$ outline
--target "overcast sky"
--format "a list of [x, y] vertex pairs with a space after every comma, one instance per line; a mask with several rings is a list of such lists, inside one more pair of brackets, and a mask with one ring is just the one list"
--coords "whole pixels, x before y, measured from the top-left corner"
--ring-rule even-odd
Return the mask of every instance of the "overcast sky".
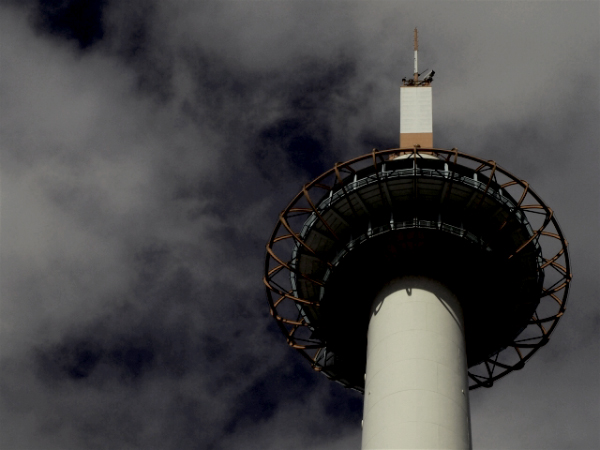
[[359, 450], [362, 397], [311, 371], [301, 356], [288, 348], [268, 313], [262, 278], [264, 247], [280, 211], [305, 182], [340, 161], [380, 148], [397, 147], [400, 79], [412, 73], [412, 29], [419, 26], [421, 69], [433, 68], [434, 144], [493, 160], [527, 181], [554, 211], [570, 244], [574, 278], [567, 311], [551, 340], [523, 369], [499, 381], [492, 389], [470, 392], [475, 449], [599, 449], [599, 278], [600, 2], [403, 2], [397, 1], [265, 2], [3, 0], [0, 10], [1, 286], [0, 333], [0, 448], [7, 450], [154, 449], [286, 449]]

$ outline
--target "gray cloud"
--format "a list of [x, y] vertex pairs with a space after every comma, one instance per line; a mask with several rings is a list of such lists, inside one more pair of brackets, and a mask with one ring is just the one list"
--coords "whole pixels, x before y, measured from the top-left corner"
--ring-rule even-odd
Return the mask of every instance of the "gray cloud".
[[323, 379], [286, 346], [269, 316], [261, 282], [264, 245], [279, 212], [305, 182], [334, 163], [378, 148], [397, 146], [399, 80], [412, 70], [412, 28], [419, 25], [421, 62], [435, 69], [434, 112], [435, 144], [492, 159], [527, 181], [553, 207], [571, 245], [575, 277], [568, 310], [550, 343], [521, 370], [500, 381], [493, 389], [471, 393], [475, 448], [593, 448], [598, 446], [598, 272], [598, 121], [600, 39], [597, 2], [238, 2], [234, 3], [150, 2], [92, 2], [91, 32], [73, 26], [67, 13], [83, 3], [72, 1], [68, 9], [49, 12], [37, 3], [3, 5], [1, 63], [1, 243], [0, 385], [2, 424], [0, 446], [7, 449], [156, 448], [246, 449], [250, 448], [325, 449], [359, 448], [362, 397]]

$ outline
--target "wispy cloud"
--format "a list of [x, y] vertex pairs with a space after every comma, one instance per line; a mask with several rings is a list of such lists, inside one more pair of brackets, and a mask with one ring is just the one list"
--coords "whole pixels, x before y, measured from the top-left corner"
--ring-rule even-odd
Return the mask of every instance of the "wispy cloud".
[[224, 448], [359, 449], [362, 398], [315, 374], [285, 344], [269, 315], [261, 281], [265, 242], [280, 211], [304, 183], [337, 161], [396, 144], [398, 128], [397, 84], [411, 69], [411, 30], [416, 24], [421, 30], [422, 61], [436, 70], [434, 116], [436, 146], [453, 147], [493, 160], [527, 180], [555, 211], [571, 244], [575, 273], [570, 307], [552, 341], [522, 371], [511, 375], [491, 390], [471, 395], [476, 448], [591, 448], [597, 445], [598, 351], [594, 339], [598, 325], [598, 180], [598, 68], [600, 41], [597, 24], [598, 3], [360, 2], [68, 2], [52, 7], [36, 2], [1, 7], [1, 229], [0, 394], [2, 398], [2, 449], [157, 448]]

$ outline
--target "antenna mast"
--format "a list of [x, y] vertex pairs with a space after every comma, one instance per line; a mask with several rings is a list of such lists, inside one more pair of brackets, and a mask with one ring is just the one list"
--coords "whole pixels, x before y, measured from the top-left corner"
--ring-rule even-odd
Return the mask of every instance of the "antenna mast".
[[415, 26], [414, 33], [414, 82], [417, 83], [419, 74], [418, 73], [418, 32], [416, 27]]

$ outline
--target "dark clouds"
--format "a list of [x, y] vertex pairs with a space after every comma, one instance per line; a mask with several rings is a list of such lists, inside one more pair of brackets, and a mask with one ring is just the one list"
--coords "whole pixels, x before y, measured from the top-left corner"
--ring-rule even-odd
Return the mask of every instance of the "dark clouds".
[[452, 147], [493, 160], [529, 182], [556, 213], [571, 245], [575, 276], [569, 308], [551, 343], [534, 357], [523, 371], [509, 375], [492, 389], [471, 395], [476, 448], [592, 448], [597, 446], [598, 396], [598, 242], [598, 52], [597, 3], [467, 3], [238, 2], [14, 2], [2, 8], [2, 97], [1, 336], [2, 449], [152, 448], [159, 449], [337, 449], [360, 448], [361, 397], [315, 374], [287, 347], [269, 316], [261, 281], [264, 245], [279, 212], [304, 183], [334, 163], [372, 150], [397, 145], [399, 80], [412, 70], [412, 27], [420, 26], [422, 63], [435, 69], [434, 114], [436, 146]]
[[83, 49], [90, 47], [104, 37], [104, 11], [109, 1], [104, 0], [94, 0], [90, 1], [78, 0], [37, 0], [35, 4], [34, 22], [35, 26], [47, 33], [65, 39], [74, 41]]

